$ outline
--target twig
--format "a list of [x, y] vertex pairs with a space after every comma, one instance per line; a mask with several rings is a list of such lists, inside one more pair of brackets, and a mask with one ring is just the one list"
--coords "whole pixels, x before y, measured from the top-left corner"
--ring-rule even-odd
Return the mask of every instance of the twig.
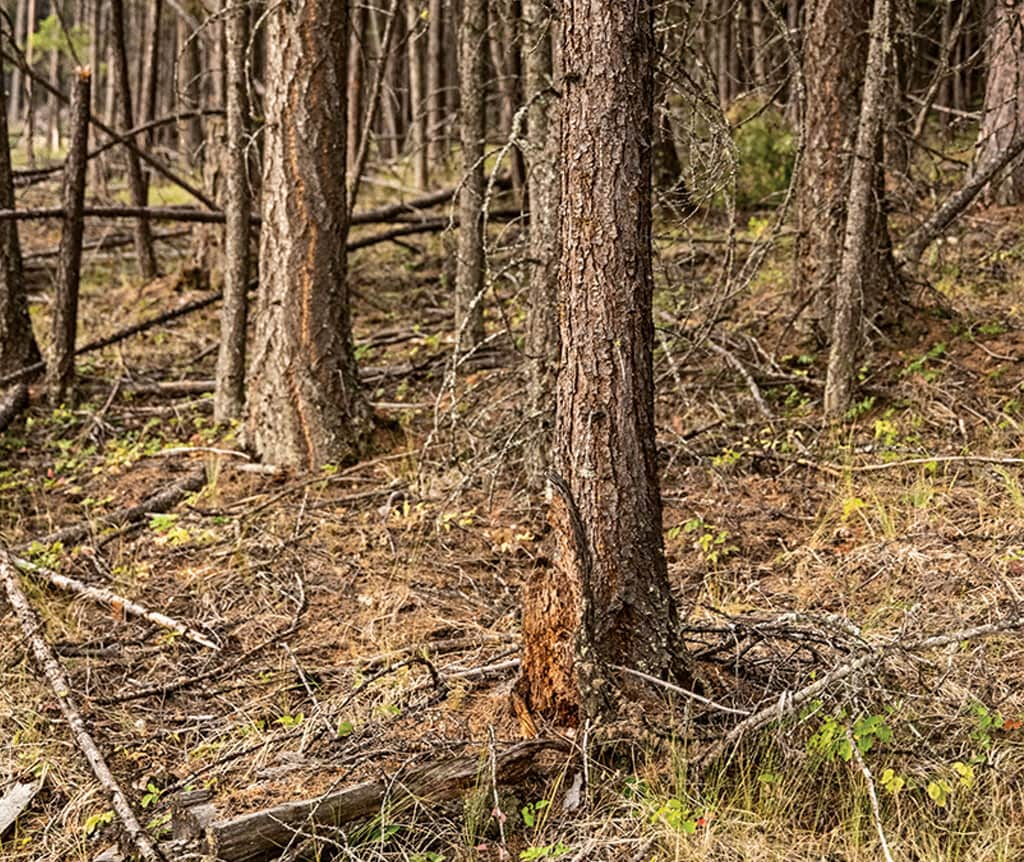
[[612, 664], [612, 668], [643, 680], [654, 685], [676, 693], [684, 695], [719, 711], [730, 714], [739, 715], [745, 717], [751, 715], [750, 710], [743, 710], [723, 705], [696, 693], [635, 669]]
[[127, 798], [112, 774], [102, 754], [93, 740], [72, 697], [70, 684], [51, 648], [40, 633], [41, 622], [18, 583], [16, 570], [5, 550], [0, 550], [0, 567], [8, 600], [31, 647], [36, 663], [52, 689], [78, 746], [88, 761], [96, 778], [111, 797], [111, 804], [121, 821], [128, 836], [145, 862], [161, 862], [161, 855], [153, 841], [140, 824]]
[[845, 730], [847, 741], [850, 746], [853, 757], [857, 763], [865, 779], [871, 807], [874, 824], [879, 837], [880, 844], [885, 862], [894, 862], [884, 831], [877, 794], [871, 771], [864, 760], [851, 729], [848, 726]]
[[769, 419], [774, 418], [766, 403], [756, 382], [742, 363], [729, 351], [709, 338], [707, 343], [710, 348], [724, 357], [740, 374], [744, 379], [750, 392], [762, 415]]
[[56, 587], [88, 598], [129, 615], [141, 618], [178, 634], [209, 649], [218, 650], [219, 646], [197, 631], [161, 613], [153, 611], [125, 597], [104, 588], [93, 586], [27, 560], [11, 556], [12, 563], [21, 571], [46, 581]]

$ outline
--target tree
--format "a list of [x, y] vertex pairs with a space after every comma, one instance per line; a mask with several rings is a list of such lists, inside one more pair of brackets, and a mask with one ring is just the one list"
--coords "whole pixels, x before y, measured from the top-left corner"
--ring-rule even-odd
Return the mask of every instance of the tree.
[[522, 675], [515, 690], [529, 712], [566, 726], [614, 707], [613, 665], [623, 665], [662, 677], [682, 670], [676, 639], [677, 619], [664, 556], [654, 430], [651, 208], [654, 43], [653, 6], [643, 0], [593, 0], [564, 7], [562, 46], [566, 74], [562, 89], [560, 265], [559, 279], [562, 356], [557, 385], [554, 497], [549, 517], [555, 529], [558, 551], [553, 570], [536, 571], [524, 591]]
[[526, 0], [523, 4], [525, 73], [528, 104], [528, 188], [530, 203], [530, 252], [531, 262], [526, 351], [529, 361], [528, 400], [536, 431], [527, 453], [527, 468], [534, 485], [542, 483], [549, 464], [554, 416], [552, 407], [560, 345], [557, 310], [559, 189], [558, 152], [560, 141], [559, 106], [552, 83], [553, 67], [553, 18], [547, 0]]
[[257, 303], [254, 347], [248, 375], [247, 442], [265, 461], [308, 469], [358, 456], [370, 427], [370, 409], [360, 390], [351, 337], [345, 244], [348, 221], [346, 201], [346, 95], [348, 32], [348, 0], [297, 0], [275, 6], [268, 12], [268, 70], [260, 258], [261, 285]]
[[486, 121], [484, 85], [486, 66], [488, 6], [487, 0], [465, 0], [459, 38], [460, 66], [460, 132], [462, 156], [462, 185], [459, 202], [460, 219], [455, 296], [455, 325], [462, 346], [471, 347], [483, 341], [484, 327], [482, 296], [484, 288], [484, 222], [482, 210], [484, 186], [484, 164]]
[[855, 359], [863, 322], [863, 301], [865, 285], [878, 270], [878, 248], [872, 246], [877, 224], [885, 217], [879, 212], [876, 194], [881, 168], [876, 159], [882, 138], [886, 80], [890, 42], [891, 9], [889, 0], [875, 0], [871, 23], [871, 34], [850, 184], [849, 201], [839, 273], [836, 281], [830, 350], [824, 398], [825, 415], [834, 419], [841, 418], [850, 407], [854, 383]]
[[[1024, 3], [1019, 0], [996, 0], [988, 53], [989, 59], [984, 109], [974, 161], [975, 171], [979, 170], [1011, 146], [1024, 132]], [[1024, 162], [1019, 161], [997, 181], [990, 183], [985, 196], [987, 202], [1003, 205], [1013, 205], [1024, 202]]]
[[[29, 315], [16, 221], [0, 221], [0, 378], [39, 361], [41, 355], [34, 337]], [[7, 122], [4, 87], [0, 86], [0, 209], [14, 209], [15, 202]]]
[[241, 417], [244, 404], [244, 388], [249, 254], [250, 200], [246, 154], [248, 142], [247, 128], [248, 104], [245, 74], [245, 54], [249, 40], [248, 11], [245, 6], [236, 6], [229, 12], [226, 23], [227, 105], [226, 175], [223, 302], [221, 312], [221, 335], [218, 355], [214, 413], [216, 422], [225, 422]]
[[[801, 300], [809, 306], [809, 316], [820, 343], [827, 343], [831, 337], [834, 290], [839, 271], [850, 190], [868, 46], [865, 24], [872, 14], [871, 0], [815, 0], [807, 12], [807, 31], [804, 42], [804, 74], [807, 101], [804, 120], [806, 142], [800, 177], [800, 212], [801, 250], [799, 267]], [[888, 234], [879, 198], [873, 199], [866, 217], [873, 247], [882, 248], [888, 246]], [[864, 287], [869, 307], [883, 292], [884, 279], [880, 272], [868, 272]]]

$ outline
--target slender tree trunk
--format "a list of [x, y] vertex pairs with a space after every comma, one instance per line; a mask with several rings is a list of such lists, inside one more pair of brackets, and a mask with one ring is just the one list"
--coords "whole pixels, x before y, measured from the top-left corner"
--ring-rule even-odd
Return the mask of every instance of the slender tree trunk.
[[651, 210], [650, 203], [654, 51], [653, 6], [644, 0], [593, 0], [567, 4], [562, 13], [564, 65], [572, 74], [562, 84], [561, 266], [559, 272], [562, 360], [558, 378], [556, 441], [557, 470], [566, 480], [553, 479], [554, 499], [550, 514], [559, 547], [554, 570], [534, 573], [524, 592], [522, 675], [515, 690], [529, 711], [562, 726], [615, 709], [616, 672], [611, 665], [622, 665], [662, 677], [680, 670], [677, 615], [668, 580], [663, 545], [654, 430]]
[[764, 13], [761, 0], [750, 0], [751, 39], [753, 78], [752, 84], [756, 88], [762, 88], [767, 86], [766, 44], [764, 18]]
[[[20, 67], [15, 65], [12, 70], [10, 96], [10, 101], [8, 107], [7, 124], [12, 130], [21, 120], [21, 104], [23, 77]], [[14, 35], [15, 47], [22, 48], [21, 42], [25, 29], [25, 23], [27, 15], [27, 0], [17, 0], [16, 7], [14, 29]]]
[[347, 164], [351, 172], [357, 164], [364, 119], [363, 85], [365, 76], [366, 56], [365, 44], [368, 35], [367, 20], [367, 11], [364, 4], [356, 3], [351, 11], [352, 18], [348, 66], [347, 91]]
[[444, 92], [444, 67], [442, 54], [445, 29], [443, 0], [429, 0], [428, 15], [426, 85], [427, 111], [427, 130], [429, 161], [436, 168], [442, 165], [445, 157], [444, 134], [445, 103]]
[[560, 349], [557, 294], [559, 257], [559, 187], [560, 105], [553, 84], [553, 30], [556, 26], [547, 0], [526, 0], [523, 4], [526, 93], [529, 104], [528, 188], [530, 201], [530, 297], [526, 347], [530, 365], [528, 387], [529, 408], [536, 431], [526, 453], [527, 472], [534, 487], [541, 486], [550, 467], [554, 418], [555, 381]]
[[[60, 103], [53, 91], [47, 94], [47, 146], [51, 154], [57, 155], [60, 149], [60, 130], [59, 125]], [[49, 63], [48, 72], [50, 85], [56, 90], [60, 90], [60, 54], [56, 49], [49, 51]]]
[[462, 185], [459, 202], [460, 217], [455, 306], [455, 323], [460, 345], [464, 348], [471, 348], [482, 342], [484, 335], [483, 295], [485, 283], [483, 196], [485, 180], [484, 163], [486, 124], [484, 83], [486, 70], [487, 32], [487, 0], [465, 0], [460, 32], [460, 130], [462, 161]]
[[356, 457], [362, 451], [370, 426], [370, 409], [360, 390], [351, 336], [345, 242], [348, 226], [345, 173], [346, 97], [348, 30], [348, 0], [294, 0], [288, 5], [277, 5], [268, 13], [268, 83], [266, 97], [267, 122], [264, 160], [260, 262], [261, 281], [257, 304], [254, 348], [248, 375], [246, 440], [265, 461], [313, 470]]
[[840, 268], [836, 285], [830, 350], [824, 398], [825, 415], [833, 420], [840, 419], [850, 407], [853, 394], [857, 352], [863, 327], [865, 289], [871, 278], [871, 269], [879, 267], [874, 226], [879, 217], [876, 193], [881, 165], [876, 161], [882, 133], [886, 100], [886, 77], [891, 46], [890, 39], [891, 13], [890, 0], [875, 0], [871, 23], [871, 32], [849, 195], [849, 203]]
[[422, 0], [408, 0], [406, 8], [408, 39], [407, 43], [411, 124], [411, 140], [414, 171], [414, 183], [418, 189], [426, 190], [429, 184], [425, 94], [424, 67], [421, 48], [423, 29], [420, 25]]
[[[144, 59], [141, 80], [141, 94], [138, 121], [142, 124], [150, 122], [155, 118], [155, 114], [159, 81], [160, 47], [160, 32], [161, 28], [163, 0], [148, 0], [148, 17], [145, 21], [146, 31], [146, 44], [142, 55]], [[144, 134], [141, 142], [150, 150], [154, 141], [154, 131], [150, 130]], [[150, 178], [148, 170], [143, 172], [147, 201]]]
[[[989, 44], [988, 78], [986, 83], [984, 110], [974, 161], [975, 171], [989, 162], [1011, 146], [1014, 141], [1024, 133], [1024, 0], [996, 0], [994, 18]], [[1024, 161], [1018, 161], [996, 180], [990, 183], [984, 195], [985, 202], [1003, 205], [1014, 205], [1024, 202]]]
[[[125, 38], [123, 0], [111, 0], [111, 39], [114, 64], [113, 75], [115, 79], [115, 87], [119, 95], [120, 117], [122, 128], [126, 130], [133, 128], [133, 113]], [[157, 273], [157, 266], [149, 220], [144, 217], [136, 220], [134, 233], [140, 273], [144, 279], [153, 279]], [[129, 183], [133, 205], [143, 207], [147, 206], [148, 195], [139, 157], [135, 152], [126, 148], [129, 174]]]
[[[511, 136], [515, 114], [523, 102], [521, 81], [522, 65], [519, 50], [518, 20], [523, 16], [520, 3], [515, 0], [490, 0], [489, 23], [489, 44], [492, 64], [496, 75], [499, 97], [499, 135], [503, 144]], [[520, 196], [525, 185], [526, 171], [523, 156], [518, 147], [513, 147], [508, 154], [510, 170], [514, 192]]]
[[[26, 110], [25, 133], [26, 155], [29, 166], [35, 168], [35, 107], [34, 103], [35, 83], [31, 76], [26, 76]], [[37, 5], [35, 0], [28, 0], [28, 16], [26, 21], [25, 54], [26, 65], [31, 69], [34, 62], [34, 47], [32, 37], [35, 30]]]
[[65, 164], [63, 187], [64, 220], [61, 237], [52, 322], [51, 348], [47, 371], [49, 400], [54, 407], [66, 402], [71, 395], [74, 379], [74, 360], [83, 233], [84, 227], [83, 213], [87, 163], [90, 91], [90, 70], [80, 68], [73, 77], [70, 112], [71, 132], [69, 151]]
[[[198, 111], [202, 106], [202, 64], [201, 60], [202, 42], [201, 37], [193, 31], [187, 19], [179, 14], [176, 21], [178, 47], [181, 57], [177, 75], [177, 88], [182, 112]], [[189, 164], [202, 169], [204, 132], [202, 116], [195, 116], [181, 121], [178, 129], [180, 146]], [[201, 16], [196, 2], [184, 7], [194, 19], [199, 20]]]
[[[11, 220], [0, 222], [0, 378], [40, 361], [40, 354], [33, 333], [24, 283], [17, 222]], [[0, 209], [14, 209], [15, 201], [7, 120], [6, 93], [0, 86]]]
[[234, 6], [226, 19], [227, 102], [227, 129], [225, 179], [224, 280], [221, 314], [221, 334], [218, 356], [214, 405], [214, 421], [225, 422], [240, 418], [244, 407], [247, 301], [249, 274], [249, 234], [251, 201], [249, 192], [246, 153], [248, 142], [247, 118], [248, 106], [244, 64], [249, 32], [248, 9], [244, 6]]

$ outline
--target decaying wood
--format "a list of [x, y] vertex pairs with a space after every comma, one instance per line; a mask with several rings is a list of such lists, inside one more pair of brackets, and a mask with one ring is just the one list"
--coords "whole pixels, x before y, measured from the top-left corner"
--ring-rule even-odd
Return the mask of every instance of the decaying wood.
[[24, 383], [19, 383], [8, 390], [0, 399], [0, 432], [4, 431], [7, 427], [28, 404], [28, 389]]
[[161, 856], [152, 839], [138, 821], [127, 798], [110, 771], [102, 754], [94, 742], [72, 697], [69, 682], [60, 664], [49, 645], [42, 636], [42, 623], [20, 587], [16, 568], [5, 551], [0, 550], [0, 571], [8, 601], [30, 646], [36, 663], [52, 689], [78, 746], [86, 758], [96, 778], [110, 796], [112, 807], [120, 819], [127, 836], [145, 862], [160, 862]]
[[[307, 831], [319, 826], [336, 826], [378, 813], [385, 802], [394, 807], [412, 801], [435, 802], [453, 798], [477, 782], [487, 763], [487, 751], [474, 754], [409, 770], [388, 779], [368, 782], [312, 799], [285, 803], [266, 809], [224, 820], [208, 822], [208, 809], [190, 825], [186, 815], [180, 814], [174, 825], [175, 834], [186, 840], [202, 839], [205, 843], [204, 851], [222, 862], [259, 862], [273, 857], [292, 840], [298, 830]], [[539, 739], [519, 743], [495, 755], [494, 764], [497, 781], [514, 784], [526, 775], [539, 754], [550, 751], [569, 751], [569, 744], [563, 740]]]
[[38, 793], [42, 786], [42, 781], [29, 782], [16, 782], [0, 799], [0, 836], [3, 836], [6, 831], [29, 805]]
[[[200, 490], [206, 483], [205, 469], [200, 469], [189, 474], [179, 482], [164, 490], [150, 496], [137, 505], [124, 508], [100, 517], [93, 521], [64, 528], [39, 538], [34, 542], [48, 547], [58, 542], [67, 545], [82, 541], [100, 529], [119, 526], [133, 522], [153, 514], [165, 512], [181, 501], [189, 494]], [[19, 546], [18, 550], [24, 550], [26, 546]]]
[[101, 587], [96, 587], [27, 560], [11, 556], [12, 563], [21, 571], [56, 587], [90, 599], [96, 602], [128, 615], [137, 617], [174, 632], [196, 643], [213, 650], [220, 649], [217, 645], [199, 632], [170, 617], [150, 609], [112, 591]]

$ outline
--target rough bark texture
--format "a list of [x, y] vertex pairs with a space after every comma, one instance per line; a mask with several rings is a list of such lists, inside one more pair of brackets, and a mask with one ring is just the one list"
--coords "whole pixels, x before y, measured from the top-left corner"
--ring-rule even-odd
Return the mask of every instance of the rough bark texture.
[[[123, 0], [111, 0], [112, 50], [114, 63], [113, 74], [119, 99], [120, 118], [123, 129], [131, 129], [133, 125], [133, 112], [128, 70], [125, 36]], [[158, 273], [150, 226], [147, 219], [139, 218], [135, 225], [135, 244], [138, 257], [140, 273], [145, 279], [152, 279]], [[129, 185], [132, 196], [134, 206], [146, 206], [148, 195], [139, 157], [136, 151], [126, 148], [129, 173]]]
[[484, 83], [486, 67], [488, 0], [465, 0], [460, 33], [460, 122], [463, 184], [460, 194], [459, 209], [460, 221], [456, 277], [455, 322], [460, 344], [464, 349], [478, 344], [484, 337], [483, 301], [484, 279], [484, 223], [481, 211], [485, 180], [483, 160], [486, 128]]
[[[1024, 2], [1020, 0], [995, 0], [994, 19], [990, 39], [988, 76], [986, 85], [984, 112], [974, 162], [976, 172], [1010, 147], [1015, 140], [1024, 134]], [[990, 183], [984, 195], [985, 202], [1003, 205], [1015, 205], [1024, 201], [1024, 160], [1017, 163], [996, 180]]]
[[248, 378], [247, 441], [265, 461], [309, 469], [357, 457], [370, 424], [370, 410], [360, 391], [351, 338], [345, 243], [347, 220], [345, 172], [347, 15], [347, 0], [296, 0], [288, 6], [277, 6], [268, 17], [268, 81], [266, 104], [268, 123], [265, 143], [260, 261], [261, 277], [253, 355]]
[[609, 665], [627, 665], [661, 677], [675, 671], [677, 614], [668, 582], [663, 546], [653, 418], [651, 220], [650, 201], [654, 50], [652, 6], [642, 0], [571, 0], [563, 7], [563, 58], [566, 72], [562, 92], [561, 261], [559, 280], [562, 357], [557, 386], [556, 465], [565, 482], [554, 477], [555, 500], [550, 511], [559, 544], [554, 570], [538, 573], [529, 583], [524, 597], [523, 670], [517, 690], [530, 711], [562, 725], [611, 707]]
[[63, 191], [64, 222], [62, 228], [52, 321], [50, 354], [48, 366], [48, 393], [51, 404], [58, 405], [67, 399], [73, 385], [75, 344], [84, 222], [83, 213], [86, 179], [91, 78], [89, 69], [78, 69], [73, 78], [71, 101], [71, 132], [70, 147], [64, 168]]
[[879, 218], [875, 193], [881, 168], [876, 159], [883, 128], [888, 60], [891, 51], [890, 34], [891, 9], [889, 0], [875, 0], [871, 24], [870, 44], [864, 80], [863, 101], [859, 119], [840, 269], [836, 284], [830, 349], [824, 398], [825, 415], [833, 419], [840, 419], [850, 406], [854, 384], [855, 359], [862, 333], [866, 284], [876, 263], [871, 259], [874, 253], [874, 224]]
[[[865, 26], [871, 15], [871, 0], [815, 0], [808, 12], [808, 27], [804, 50], [806, 148], [801, 163], [799, 222], [801, 234], [799, 301], [807, 304], [812, 330], [822, 344], [828, 341], [832, 330], [833, 291], [838, 276], [847, 210], [869, 38]], [[878, 248], [887, 246], [884, 224], [876, 215], [869, 215]], [[865, 289], [874, 296], [881, 293], [880, 285], [865, 284]]]
[[245, 6], [234, 6], [229, 14], [226, 23], [227, 97], [227, 134], [225, 160], [225, 198], [224, 277], [220, 340], [217, 366], [214, 416], [216, 421], [225, 422], [240, 418], [244, 407], [244, 386], [246, 343], [247, 297], [249, 277], [249, 227], [251, 202], [249, 190], [246, 156], [248, 103], [245, 76], [245, 53], [248, 42], [248, 11]]
[[530, 365], [528, 387], [529, 408], [535, 433], [526, 455], [527, 469], [533, 486], [540, 486], [550, 466], [554, 412], [555, 379], [560, 349], [560, 337], [557, 310], [557, 290], [559, 255], [559, 148], [560, 144], [559, 101], [553, 87], [553, 20], [548, 0], [525, 0], [523, 7], [525, 45], [524, 49], [527, 97], [529, 104], [528, 189], [530, 201], [530, 298], [526, 348]]
[[[0, 376], [5, 376], [39, 361], [40, 355], [32, 330], [25, 289], [16, 221], [0, 221]], [[4, 87], [0, 86], [0, 208], [13, 209], [15, 202], [7, 122]]]

